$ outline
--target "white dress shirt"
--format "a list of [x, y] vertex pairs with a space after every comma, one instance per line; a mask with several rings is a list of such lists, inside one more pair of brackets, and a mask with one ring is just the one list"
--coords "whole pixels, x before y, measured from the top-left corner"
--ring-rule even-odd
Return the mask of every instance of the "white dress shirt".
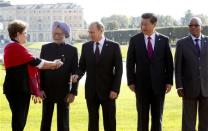
[[[98, 45], [100, 53], [101, 54], [103, 46], [105, 41], [105, 37], [103, 35], [100, 41], [99, 40], [99, 45]], [[94, 42], [93, 49], [93, 50], [95, 54], [96, 46], [96, 42]]]
[[200, 48], [201, 50], [201, 41], [202, 35], [200, 34], [201, 35], [197, 38], [192, 35], [191, 36], [195, 45], [196, 45], [196, 43], [195, 39], [199, 39], [198, 42]]
[[146, 49], [148, 45], [148, 37], [151, 37], [151, 41], [150, 39], [152, 46], [154, 52], [155, 42], [156, 33], [154, 32], [151, 36], [145, 35], [145, 39]]

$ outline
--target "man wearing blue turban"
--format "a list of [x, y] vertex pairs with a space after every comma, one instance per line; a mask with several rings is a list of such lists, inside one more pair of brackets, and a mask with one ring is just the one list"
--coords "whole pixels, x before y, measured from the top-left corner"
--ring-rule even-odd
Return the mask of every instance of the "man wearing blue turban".
[[70, 30], [69, 26], [65, 23], [63, 22], [55, 21], [53, 24], [52, 29], [53, 34], [57, 28], [58, 27], [62, 30], [65, 36], [65, 38], [68, 38], [70, 35], [69, 36]]
[[41, 127], [41, 131], [50, 131], [51, 129], [51, 124], [54, 107], [55, 104], [57, 104], [57, 131], [69, 131], [69, 104], [73, 102], [75, 97], [77, 94], [77, 84], [69, 84], [70, 77], [74, 74], [77, 69], [78, 65], [78, 56], [77, 49], [71, 45], [65, 42], [65, 38], [68, 38], [70, 33], [70, 29], [68, 25], [66, 23], [57, 21], [53, 23], [52, 30], [53, 42], [47, 44], [42, 46], [40, 57], [46, 60], [48, 60], [61, 59], [64, 64], [61, 68], [55, 71], [48, 70], [42, 71], [41, 72], [41, 81], [41, 85], [42, 93], [43, 93], [45, 97], [43, 101], [42, 118]]

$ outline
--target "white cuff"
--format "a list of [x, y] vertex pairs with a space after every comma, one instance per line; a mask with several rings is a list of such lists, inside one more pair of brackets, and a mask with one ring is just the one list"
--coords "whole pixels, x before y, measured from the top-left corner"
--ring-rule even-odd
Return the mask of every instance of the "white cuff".
[[42, 69], [44, 65], [45, 61], [46, 60], [42, 59], [41, 60], [40, 64], [36, 66], [37, 68]]

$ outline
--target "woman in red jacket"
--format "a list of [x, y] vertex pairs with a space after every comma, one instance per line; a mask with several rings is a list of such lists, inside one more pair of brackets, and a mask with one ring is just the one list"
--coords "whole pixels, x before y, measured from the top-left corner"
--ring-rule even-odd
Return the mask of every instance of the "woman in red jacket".
[[25, 42], [26, 44], [27, 35], [26, 31], [27, 25], [25, 22], [17, 20], [10, 22], [8, 26], [8, 31], [10, 38], [12, 41], [8, 43], [4, 50], [4, 63], [6, 71], [5, 82], [4, 80], [3, 90], [6, 97], [10, 106], [10, 107], [12, 114], [12, 127], [13, 131], [23, 131], [25, 126], [28, 112], [31, 94], [37, 96], [37, 97], [41, 97], [42, 95], [39, 89], [39, 69], [55, 69], [59, 68], [63, 64], [60, 60], [48, 61], [41, 59], [37, 58], [30, 54], [26, 48], [24, 46]]

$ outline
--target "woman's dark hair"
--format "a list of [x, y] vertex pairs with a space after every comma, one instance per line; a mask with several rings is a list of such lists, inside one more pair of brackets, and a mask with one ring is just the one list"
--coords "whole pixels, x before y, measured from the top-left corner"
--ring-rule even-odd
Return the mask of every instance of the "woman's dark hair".
[[8, 31], [10, 38], [11, 39], [15, 39], [13, 38], [17, 37], [17, 33], [20, 32], [18, 33], [23, 33], [23, 32], [27, 27], [27, 23], [23, 21], [19, 20], [15, 20], [11, 22], [8, 24]]

